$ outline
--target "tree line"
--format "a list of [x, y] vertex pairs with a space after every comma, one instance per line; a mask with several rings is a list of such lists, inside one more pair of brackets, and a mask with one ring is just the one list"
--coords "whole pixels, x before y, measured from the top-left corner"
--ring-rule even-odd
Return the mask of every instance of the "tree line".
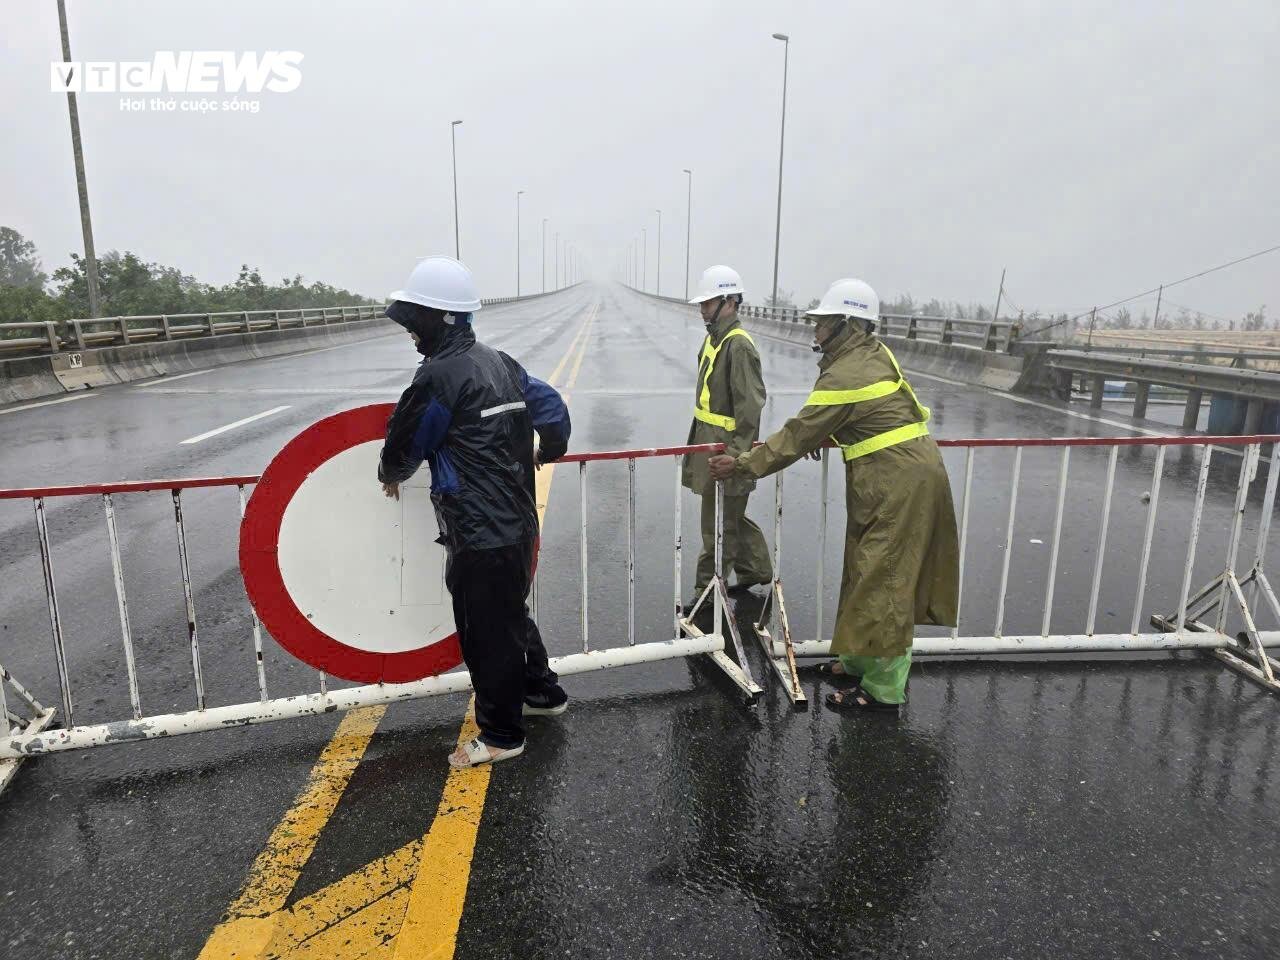
[[[273, 284], [265, 281], [259, 268], [242, 265], [236, 281], [221, 286], [204, 283], [174, 267], [146, 261], [132, 253], [112, 250], [97, 259], [103, 316], [122, 316], [310, 308], [376, 303], [370, 298], [321, 282], [306, 283], [300, 274]], [[11, 227], [0, 227], [0, 323], [62, 321], [89, 317], [88, 288], [83, 258], [73, 252], [70, 264], [46, 273], [35, 246]]]

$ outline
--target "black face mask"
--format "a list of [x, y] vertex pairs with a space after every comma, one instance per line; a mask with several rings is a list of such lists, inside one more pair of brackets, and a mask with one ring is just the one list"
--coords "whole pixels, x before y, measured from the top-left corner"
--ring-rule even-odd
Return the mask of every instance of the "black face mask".
[[417, 352], [425, 357], [430, 357], [437, 351], [444, 338], [447, 329], [443, 311], [404, 301], [393, 301], [385, 310], [385, 314], [396, 323], [418, 337]]

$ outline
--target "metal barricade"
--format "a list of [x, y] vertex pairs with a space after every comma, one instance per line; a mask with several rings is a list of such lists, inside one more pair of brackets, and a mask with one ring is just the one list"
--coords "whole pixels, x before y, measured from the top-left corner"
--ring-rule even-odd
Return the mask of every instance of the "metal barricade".
[[[964, 449], [964, 471], [952, 479], [959, 486], [960, 598], [962, 623], [968, 628], [965, 587], [976, 462], [996, 449], [1013, 450], [995, 616], [988, 632], [951, 629], [946, 636], [917, 636], [913, 649], [916, 656], [1024, 653], [1204, 650], [1271, 690], [1280, 690], [1280, 665], [1265, 649], [1280, 642], [1280, 632], [1262, 630], [1255, 619], [1260, 595], [1270, 617], [1280, 622], [1280, 604], [1263, 570], [1280, 469], [1280, 436], [943, 440], [940, 447]], [[193, 585], [182, 494], [195, 488], [236, 487], [243, 517], [246, 493], [258, 476], [219, 477], [0, 490], [0, 500], [29, 500], [33, 506], [61, 710], [60, 728], [50, 729], [53, 713], [0, 665], [0, 787], [21, 759], [35, 754], [241, 726], [463, 691], [471, 686], [465, 670], [400, 684], [380, 683], [330, 689], [322, 673], [318, 691], [274, 698], [269, 695], [260, 623], [250, 610], [243, 626], [252, 632], [257, 695], [232, 704], [211, 705], [206, 697], [198, 599]], [[577, 533], [581, 651], [552, 659], [552, 666], [562, 676], [706, 653], [751, 703], [760, 696], [728, 597], [723, 569], [723, 490], [717, 483], [715, 511], [715, 577], [688, 612], [682, 608], [682, 455], [719, 451], [717, 444], [569, 455], [559, 462], [577, 465], [581, 519]], [[101, 498], [114, 587], [120, 638], [120, 669], [128, 680], [130, 716], [103, 723], [77, 724], [73, 691], [74, 663], [69, 659], [46, 509], [49, 500], [87, 497]], [[193, 710], [150, 715], [139, 691], [138, 671], [147, 669], [135, 649], [115, 507], [117, 497], [167, 493], [171, 499], [190, 661]], [[1057, 451], [1057, 476], [1048, 569], [1039, 633], [1005, 634], [1005, 615], [1024, 454]], [[828, 539], [830, 451], [825, 451], [819, 471], [814, 640], [795, 640], [783, 590], [784, 477], [775, 478], [773, 522], [775, 578], [754, 631], [772, 672], [797, 708], [806, 704], [796, 667], [797, 658], [829, 655], [823, 603]], [[656, 627], [670, 636], [641, 643], [637, 635], [637, 463], [668, 459], [674, 462], [672, 577], [675, 617]], [[1127, 448], [1154, 452], [1129, 632], [1096, 632], [1099, 594], [1110, 529], [1118, 455]], [[593, 577], [591, 521], [607, 517], [592, 510], [587, 473], [609, 461], [626, 463], [625, 645], [592, 647], [590, 606]], [[1080, 633], [1051, 634], [1056, 585], [1065, 570], [1083, 575], [1080, 560], [1060, 557], [1072, 449], [1085, 447], [1106, 449], [1106, 475], [1092, 568], [1090, 598]], [[1161, 582], [1159, 594], [1178, 598], [1172, 613], [1149, 617], [1153, 631], [1141, 631], [1149, 585], [1147, 581], [1166, 454], [1171, 447], [1193, 448], [1200, 459], [1179, 588]], [[1211, 464], [1232, 454], [1241, 459], [1226, 552], [1219, 574], [1197, 591], [1192, 586]], [[1262, 443], [1272, 444], [1252, 563], [1243, 574], [1237, 572], [1250, 490], [1258, 475]], [[711, 632], [697, 626], [696, 613], [711, 604]], [[540, 575], [534, 581], [530, 604], [545, 607]], [[1238, 637], [1227, 633], [1229, 612], [1244, 624]]]
[[[1259, 593], [1269, 617], [1280, 622], [1280, 605], [1265, 573], [1265, 560], [1280, 471], [1280, 436], [1185, 436], [1120, 438], [963, 439], [938, 441], [940, 447], [965, 450], [958, 508], [960, 563], [959, 622], [946, 636], [916, 636], [912, 646], [913, 657], [1040, 653], [1098, 653], [1203, 650], [1272, 691], [1280, 692], [1280, 664], [1265, 648], [1280, 645], [1280, 631], [1262, 631], [1256, 623]], [[1038, 633], [1005, 634], [1005, 622], [1024, 453], [1058, 451], [1051, 540]], [[1060, 555], [1071, 451], [1080, 448], [1107, 450], [1106, 478], [1097, 528], [1087, 610], [1079, 633], [1051, 634], [1056, 589], [1063, 569]], [[967, 624], [965, 579], [975, 464], [985, 452], [1013, 450], [995, 613], [989, 631], [960, 632]], [[1107, 558], [1118, 456], [1125, 450], [1154, 451], [1142, 538], [1137, 547], [1133, 601], [1128, 632], [1096, 631], [1104, 562]], [[1159, 583], [1161, 596], [1177, 598], [1173, 613], [1149, 615], [1150, 631], [1142, 631], [1146, 599], [1152, 593], [1149, 574], [1166, 454], [1170, 448], [1192, 448], [1200, 458], [1179, 586]], [[770, 663], [797, 708], [805, 705], [796, 670], [795, 658], [831, 656], [831, 643], [824, 632], [823, 603], [817, 603], [814, 640], [793, 641], [783, 594], [780, 542], [783, 512], [782, 473], [775, 480], [775, 579], [765, 617], [754, 626]], [[1240, 460], [1226, 553], [1219, 572], [1206, 585], [1192, 591], [1207, 488], [1215, 450], [1220, 458], [1234, 456]], [[1250, 565], [1241, 573], [1238, 567], [1250, 491], [1258, 476], [1262, 444], [1272, 445], [1258, 514], [1256, 544]], [[823, 452], [818, 510], [817, 583], [824, 584], [828, 530], [828, 480], [831, 451]], [[1234, 635], [1226, 633], [1228, 613], [1236, 613], [1243, 629]]]
[[[17, 761], [36, 754], [255, 724], [468, 690], [471, 682], [465, 669], [406, 683], [380, 683], [332, 689], [321, 672], [318, 692], [270, 698], [259, 621], [250, 609], [245, 625], [252, 630], [257, 698], [223, 706], [207, 703], [197, 597], [193, 588], [183, 494], [195, 488], [236, 487], [243, 519], [247, 490], [260, 479], [256, 476], [219, 477], [0, 490], [0, 500], [28, 499], [33, 505], [61, 708], [60, 727], [48, 730], [53, 711], [44, 707], [5, 671], [4, 682], [29, 708], [24, 715], [5, 710], [6, 723], [0, 743], [0, 762]], [[759, 696], [732, 620], [726, 616], [724, 583], [707, 593], [713, 606], [714, 628], [709, 634], [686, 622], [679, 608], [681, 499], [680, 458], [685, 452], [715, 452], [718, 445], [568, 455], [558, 463], [578, 465], [581, 521], [578, 539], [581, 580], [580, 601], [581, 652], [552, 659], [552, 668], [563, 676], [641, 663], [706, 654], [752, 700]], [[107, 532], [119, 627], [123, 674], [127, 677], [132, 716], [104, 723], [77, 724], [72, 664], [69, 659], [46, 510], [50, 499], [100, 497]], [[139, 692], [139, 663], [134, 644], [115, 507], [118, 496], [169, 493], [186, 619], [194, 710], [177, 713], [148, 714]], [[658, 629], [671, 630], [663, 640], [638, 642], [636, 627], [636, 462], [674, 457], [676, 476], [674, 511], [677, 538], [674, 569], [677, 606], [674, 619]], [[591, 602], [589, 467], [605, 461], [625, 461], [628, 473], [626, 645], [593, 648], [589, 612]], [[723, 624], [728, 623], [738, 659], [724, 655]], [[535, 616], [540, 599], [541, 575], [535, 577], [531, 598]]]

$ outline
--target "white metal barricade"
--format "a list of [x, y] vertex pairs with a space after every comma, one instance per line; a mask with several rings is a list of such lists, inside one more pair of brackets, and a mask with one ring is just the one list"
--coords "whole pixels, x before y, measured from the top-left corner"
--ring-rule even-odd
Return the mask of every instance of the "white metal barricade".
[[[0, 500], [29, 500], [33, 505], [61, 706], [60, 725], [49, 728], [54, 711], [45, 707], [5, 670], [0, 688], [0, 734], [0, 777], [8, 778], [19, 760], [37, 754], [248, 725], [469, 690], [470, 677], [464, 669], [407, 683], [380, 683], [332, 689], [321, 672], [317, 692], [270, 698], [263, 654], [261, 625], [250, 609], [245, 625], [252, 630], [257, 684], [256, 699], [225, 705], [209, 705], [206, 696], [197, 600], [193, 589], [183, 499], [183, 492], [198, 488], [237, 487], [241, 518], [245, 514], [246, 490], [258, 481], [258, 476], [222, 477], [0, 490]], [[727, 617], [723, 582], [718, 578], [710, 593], [715, 622], [711, 632], [681, 628], [680, 589], [681, 456], [686, 452], [719, 450], [713, 445], [569, 455], [559, 463], [578, 465], [581, 520], [578, 542], [581, 577], [581, 652], [551, 659], [552, 668], [562, 676], [706, 653], [750, 701], [759, 696], [731, 617]], [[104, 723], [77, 724], [72, 678], [46, 512], [47, 501], [73, 497], [100, 497], [107, 531], [120, 633], [121, 671], [127, 677], [132, 716]], [[148, 715], [139, 692], [138, 671], [147, 667], [136, 658], [115, 508], [116, 497], [147, 494], [170, 494], [186, 618], [195, 710]], [[673, 457], [676, 477], [674, 509], [676, 537], [674, 572], [677, 606], [674, 620], [658, 628], [672, 633], [660, 641], [636, 642], [636, 461]], [[626, 461], [628, 482], [626, 646], [592, 648], [590, 628], [590, 508], [587, 478], [590, 465], [604, 461]], [[737, 659], [726, 656], [722, 630], [728, 623]], [[540, 595], [536, 576], [530, 600], [536, 618]], [[24, 707], [20, 711], [9, 710], [8, 699]]]
[[[1261, 631], [1256, 622], [1259, 593], [1271, 618], [1280, 621], [1280, 603], [1263, 571], [1280, 470], [1280, 435], [1198, 436], [1114, 438], [968, 439], [939, 441], [939, 447], [966, 450], [958, 509], [960, 560], [960, 615], [964, 619], [966, 549], [969, 543], [975, 460], [987, 450], [1013, 449], [1013, 457], [995, 617], [989, 633], [962, 635], [959, 624], [945, 636], [919, 636], [913, 642], [913, 656], [930, 656], [1203, 650], [1272, 691], [1280, 692], [1280, 662], [1266, 652], [1268, 647], [1280, 646], [1280, 631]], [[1039, 633], [1007, 635], [1004, 628], [1024, 452], [1048, 448], [1059, 450], [1048, 576], [1045, 581]], [[1055, 592], [1062, 568], [1060, 554], [1071, 451], [1076, 448], [1102, 448], [1108, 451], [1105, 485], [1098, 525], [1087, 611], [1080, 633], [1051, 634]], [[1143, 537], [1138, 548], [1134, 599], [1128, 632], [1096, 632], [1103, 565], [1107, 555], [1118, 455], [1125, 448], [1154, 450]], [[1194, 447], [1200, 461], [1178, 592], [1162, 589], [1163, 594], [1180, 598], [1173, 613], [1148, 617], [1153, 631], [1142, 631], [1146, 598], [1153, 592], [1148, 580], [1166, 453], [1171, 447]], [[803, 708], [805, 699], [796, 670], [796, 658], [830, 656], [831, 644], [823, 629], [823, 603], [816, 604], [816, 639], [794, 642], [783, 594], [781, 539], [783, 507], [782, 473], [775, 481], [775, 579], [763, 617], [754, 627], [771, 665], [796, 707]], [[1240, 460], [1234, 505], [1221, 572], [1199, 590], [1191, 591], [1207, 490], [1215, 449], [1219, 457]], [[1250, 490], [1257, 478], [1263, 443], [1272, 446], [1257, 521], [1257, 541], [1251, 565], [1241, 574], [1238, 566]], [[823, 584], [829, 513], [827, 494], [831, 450], [823, 452], [818, 510], [817, 583]], [[1236, 636], [1225, 633], [1229, 612], [1236, 612], [1244, 628]]]
[[[962, 611], [976, 459], [994, 448], [1012, 448], [1013, 460], [994, 624], [988, 632], [916, 638], [916, 656], [1056, 652], [1205, 650], [1267, 688], [1280, 691], [1279, 664], [1265, 649], [1280, 643], [1280, 631], [1262, 631], [1255, 620], [1259, 595], [1271, 617], [1280, 622], [1280, 605], [1263, 569], [1280, 468], [1280, 436], [948, 440], [939, 445], [966, 449], [958, 499]], [[272, 699], [268, 693], [260, 625], [250, 612], [244, 623], [252, 630], [257, 696], [233, 704], [209, 705], [205, 693], [197, 602], [190, 569], [182, 493], [196, 488], [236, 487], [243, 516], [246, 490], [259, 479], [255, 476], [225, 477], [0, 490], [0, 500], [29, 500], [33, 505], [61, 710], [59, 727], [50, 725], [55, 713], [0, 665], [0, 788], [6, 783], [18, 761], [34, 754], [233, 727], [469, 690], [469, 676], [462, 670], [407, 683], [382, 683], [330, 689], [322, 673], [317, 691]], [[560, 462], [578, 465], [581, 652], [553, 659], [552, 666], [562, 676], [705, 653], [751, 702], [760, 696], [727, 594], [723, 572], [722, 491], [717, 484], [715, 563], [717, 574], [690, 611], [682, 610], [682, 498], [680, 459], [686, 453], [719, 450], [711, 445], [570, 455]], [[105, 723], [77, 724], [72, 679], [46, 513], [47, 501], [69, 497], [101, 498], [114, 584], [120, 635], [120, 670], [127, 678], [132, 715]], [[169, 493], [187, 622], [194, 710], [148, 715], [139, 690], [138, 673], [146, 668], [135, 653], [115, 509], [117, 496]], [[1024, 452], [1045, 448], [1058, 448], [1055, 511], [1039, 633], [1006, 635], [1004, 625]], [[626, 645], [593, 649], [590, 630], [591, 551], [588, 471], [601, 461], [626, 461]], [[661, 627], [672, 635], [659, 641], [637, 642], [636, 608], [636, 463], [659, 458], [674, 460], [672, 569], [675, 617]], [[1118, 454], [1133, 447], [1155, 450], [1143, 537], [1137, 558], [1134, 602], [1128, 632], [1096, 632], [1102, 566], [1107, 550]], [[1099, 515], [1089, 603], [1080, 634], [1051, 634], [1055, 589], [1061, 572], [1081, 565], [1060, 557], [1071, 450], [1080, 446], [1108, 450], [1105, 490]], [[829, 655], [822, 602], [828, 532], [832, 519], [827, 497], [830, 453], [823, 458], [818, 502], [817, 597], [814, 640], [795, 640], [782, 587], [783, 475], [775, 478], [774, 527], [775, 579], [755, 631], [769, 667], [797, 708], [806, 704], [796, 667], [797, 658]], [[1162, 585], [1161, 594], [1181, 598], [1171, 614], [1149, 617], [1155, 631], [1141, 631], [1166, 450], [1173, 447], [1196, 447], [1200, 461], [1180, 586], [1175, 594]], [[1191, 588], [1211, 465], [1231, 455], [1241, 461], [1226, 553], [1220, 573], [1198, 591]], [[1241, 575], [1237, 567], [1251, 487], [1258, 475], [1262, 443], [1272, 444], [1252, 563]], [[695, 623], [697, 611], [710, 603], [713, 623], [708, 634]], [[1245, 627], [1238, 637], [1227, 633], [1229, 612]], [[530, 598], [536, 616], [541, 593], [537, 577]]]

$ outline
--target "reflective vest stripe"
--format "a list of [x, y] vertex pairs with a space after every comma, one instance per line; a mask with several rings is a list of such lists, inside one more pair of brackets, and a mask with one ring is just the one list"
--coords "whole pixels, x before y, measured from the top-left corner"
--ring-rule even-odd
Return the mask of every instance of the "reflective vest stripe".
[[881, 398], [896, 392], [901, 388], [903, 380], [896, 381], [881, 381], [862, 388], [851, 390], [815, 390], [808, 397], [805, 405], [815, 405], [830, 406], [849, 404]]
[[710, 389], [709, 384], [717, 355], [731, 336], [743, 336], [754, 346], [754, 341], [746, 331], [739, 327], [731, 329], [721, 340], [719, 345], [713, 345], [709, 334], [704, 341], [699, 360], [700, 369], [706, 362], [698, 400], [695, 406], [694, 415], [695, 419], [731, 432], [736, 429], [736, 421], [733, 417], [713, 412], [710, 408]]
[[921, 418], [919, 421], [889, 430], [852, 444], [842, 444], [833, 435], [832, 440], [840, 447], [844, 460], [848, 462], [892, 446], [930, 434], [927, 425], [931, 415], [929, 409], [920, 403], [910, 385], [903, 376], [895, 357], [884, 343], [880, 342], [881, 347], [889, 357], [897, 377], [897, 381], [880, 381], [866, 387], [850, 390], [835, 390], [813, 391], [805, 405], [842, 405], [882, 398], [901, 390], [907, 393]]

